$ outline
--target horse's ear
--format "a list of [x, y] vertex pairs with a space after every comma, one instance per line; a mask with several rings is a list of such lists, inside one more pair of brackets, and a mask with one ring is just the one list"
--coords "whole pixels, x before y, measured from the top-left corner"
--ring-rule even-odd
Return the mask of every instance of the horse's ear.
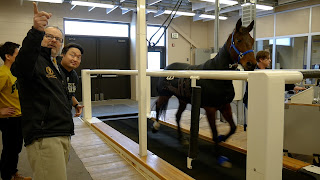
[[239, 31], [242, 25], [241, 17], [237, 22], [236, 27], [236, 31]]
[[247, 28], [248, 32], [249, 32], [253, 29], [254, 23], [254, 19]]

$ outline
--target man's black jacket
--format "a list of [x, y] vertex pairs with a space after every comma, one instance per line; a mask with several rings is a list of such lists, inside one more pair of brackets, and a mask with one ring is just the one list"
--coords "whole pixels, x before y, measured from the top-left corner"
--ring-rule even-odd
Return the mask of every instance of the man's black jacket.
[[22, 121], [22, 127], [25, 146], [29, 145], [35, 140], [39, 138], [62, 136], [69, 136], [74, 134], [74, 126], [71, 111], [67, 94], [66, 80], [55, 67], [51, 61], [51, 49], [40, 46], [45, 33], [32, 28], [24, 39], [20, 50], [15, 62], [12, 67], [13, 75], [17, 77], [18, 81], [18, 88], [23, 120]]

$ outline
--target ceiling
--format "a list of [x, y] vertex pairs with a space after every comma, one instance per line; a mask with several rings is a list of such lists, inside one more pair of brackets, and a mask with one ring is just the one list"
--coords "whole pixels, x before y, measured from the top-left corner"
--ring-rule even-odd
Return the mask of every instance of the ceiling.
[[[178, 11], [182, 11], [198, 13], [205, 14], [210, 14], [214, 15], [215, 7], [215, 3], [213, 2], [205, 2], [206, 0], [182, 0], [182, 2], [180, 6]], [[250, 0], [228, 0], [230, 1], [234, 1], [239, 3], [235, 5], [230, 5], [222, 4], [221, 2], [224, 0], [220, 0], [220, 11], [220, 15], [224, 16], [229, 17], [236, 15], [239, 15], [239, 10], [241, 10], [241, 5], [247, 3], [245, 2], [250, 2]], [[162, 0], [159, 2], [152, 5], [149, 5], [153, 2], [158, 1], [156, 0], [146, 0], [147, 8], [161, 10], [161, 9], [172, 10], [175, 6], [179, 0]], [[257, 4], [266, 5], [270, 6], [275, 7], [282, 5], [295, 3], [303, 1], [307, 1], [305, 0], [256, 0]], [[128, 5], [132, 5], [136, 6], [137, 1], [135, 0], [103, 0], [100, 2], [107, 2], [115, 4], [121, 4], [124, 6]], [[257, 15], [262, 14], [263, 11], [257, 9]], [[215, 1], [213, 0], [207, 0], [209, 1]], [[124, 2], [119, 2], [122, 1]]]
[[[154, 13], [155, 16], [163, 14], [163, 13], [168, 14], [168, 12], [164, 10], [173, 10], [175, 6], [179, 3], [181, 3], [178, 10], [179, 11], [192, 13], [194, 21], [201, 20], [213, 20], [215, 12], [215, 5], [214, 0], [146, 0], [146, 5], [147, 3], [146, 9], [147, 13]], [[220, 11], [219, 16], [229, 17], [241, 15], [242, 11], [242, 5], [253, 0], [220, 0]], [[274, 13], [274, 10], [264, 10], [258, 9], [258, 5], [265, 5], [270, 6], [274, 8], [285, 5], [292, 4], [300, 2], [307, 1], [308, 0], [256, 0], [257, 4], [256, 15], [260, 16]], [[99, 0], [101, 1], [93, 0], [80, 0], [78, 1], [97, 2], [115, 5], [115, 8], [121, 8], [123, 13], [124, 14], [131, 10], [135, 11], [136, 9], [137, 0]], [[195, 15], [211, 15], [211, 17], [207, 18], [202, 17], [200, 18]], [[222, 1], [228, 1], [236, 4], [226, 4]], [[72, 0], [64, 0], [64, 2], [72, 2]], [[178, 13], [175, 17], [179, 17]], [[210, 1], [212, 2], [205, 2]]]

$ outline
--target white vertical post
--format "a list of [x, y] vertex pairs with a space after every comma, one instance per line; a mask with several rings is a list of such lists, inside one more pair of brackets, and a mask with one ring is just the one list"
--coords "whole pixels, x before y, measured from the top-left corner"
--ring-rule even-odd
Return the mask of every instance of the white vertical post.
[[137, 45], [136, 43], [137, 50], [136, 48], [137, 53], [136, 53], [138, 65], [138, 88], [139, 96], [138, 100], [139, 108], [139, 155], [142, 156], [146, 156], [147, 154], [147, 130], [146, 107], [146, 63], [147, 59], [146, 34], [146, 17], [145, 8], [146, 4], [145, 0], [138, 0], [137, 3]]
[[246, 174], [247, 180], [255, 180], [259, 179], [268, 180], [282, 180], [283, 152], [283, 143], [284, 121], [284, 87], [285, 81], [283, 77], [271, 73], [263, 72], [259, 73], [249, 74], [248, 83], [249, 83], [248, 92], [248, 121], [247, 144], [247, 172]]
[[84, 120], [87, 122], [91, 123], [92, 115], [91, 98], [91, 80], [89, 72], [91, 70], [85, 70], [85, 69], [81, 71], [82, 83], [82, 101], [84, 106], [83, 111]]
[[146, 78], [146, 89], [145, 87], [146, 91], [146, 112], [148, 117], [150, 117], [151, 113], [151, 106], [150, 108], [151, 104], [150, 106], [151, 96], [151, 78], [152, 77], [148, 76]]

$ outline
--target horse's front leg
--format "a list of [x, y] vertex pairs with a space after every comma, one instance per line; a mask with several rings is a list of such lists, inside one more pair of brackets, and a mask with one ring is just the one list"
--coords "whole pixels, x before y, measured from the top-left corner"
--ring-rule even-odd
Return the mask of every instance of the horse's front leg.
[[219, 109], [226, 121], [229, 123], [230, 129], [229, 133], [223, 137], [222, 135], [220, 139], [222, 141], [226, 141], [231, 135], [235, 133], [236, 129], [236, 128], [232, 115], [232, 110], [230, 104], [225, 104], [227, 105], [224, 105], [220, 108]]
[[178, 132], [178, 137], [179, 141], [183, 144], [188, 144], [188, 141], [184, 138], [182, 133], [180, 124], [181, 116], [183, 112], [186, 108], [187, 104], [184, 102], [180, 100], [179, 101], [179, 107], [176, 114], [176, 121], [178, 129], [177, 128]]
[[205, 111], [206, 111], [206, 115], [211, 129], [213, 138], [213, 141], [217, 143], [219, 142], [218, 137], [218, 135], [215, 121], [216, 119], [215, 117], [217, 109], [213, 107], [204, 107]]

